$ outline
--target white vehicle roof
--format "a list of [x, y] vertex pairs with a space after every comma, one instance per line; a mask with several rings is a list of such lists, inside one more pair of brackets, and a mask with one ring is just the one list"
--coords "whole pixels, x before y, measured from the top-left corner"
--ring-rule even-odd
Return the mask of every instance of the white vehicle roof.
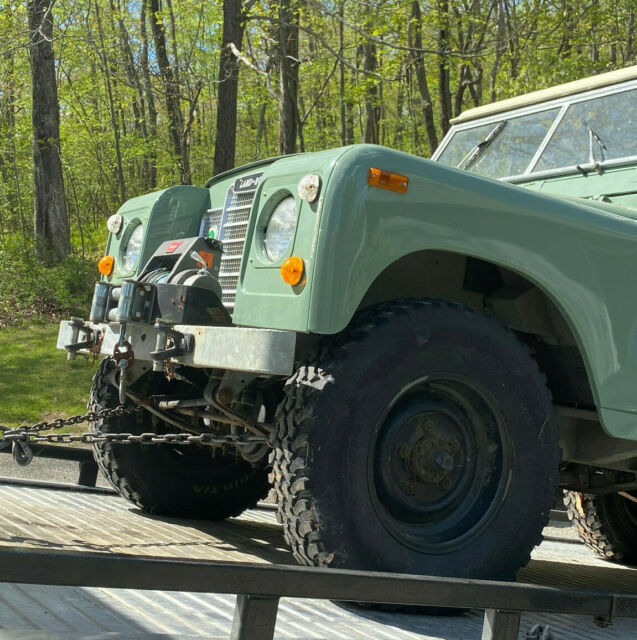
[[499, 113], [525, 107], [576, 94], [616, 84], [637, 78], [637, 65], [618, 70], [609, 72], [552, 87], [467, 110], [450, 122], [454, 125], [489, 116]]

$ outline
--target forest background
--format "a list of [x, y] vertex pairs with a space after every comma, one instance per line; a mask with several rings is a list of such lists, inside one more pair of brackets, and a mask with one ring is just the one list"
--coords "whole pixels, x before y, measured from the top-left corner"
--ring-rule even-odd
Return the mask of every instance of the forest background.
[[[213, 174], [259, 158], [361, 142], [378, 143], [428, 158], [449, 127], [449, 120], [466, 108], [636, 63], [635, 0], [235, 0], [0, 0], [0, 327], [37, 317], [85, 312], [97, 274], [95, 264], [106, 239], [106, 219], [131, 197], [177, 183], [202, 184]], [[42, 194], [42, 154], [46, 152], [59, 169], [43, 173], [60, 187]], [[59, 134], [46, 133], [52, 111], [59, 115]], [[52, 81], [46, 82], [47, 63]]]

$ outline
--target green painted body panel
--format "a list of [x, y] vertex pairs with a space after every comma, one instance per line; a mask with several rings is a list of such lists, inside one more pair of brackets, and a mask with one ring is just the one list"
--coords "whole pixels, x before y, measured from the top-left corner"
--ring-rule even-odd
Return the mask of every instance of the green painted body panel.
[[[109, 234], [106, 253], [115, 257], [115, 266], [112, 275], [103, 279], [116, 284], [126, 278], [134, 277], [157, 249], [161, 243], [168, 239], [176, 239], [197, 236], [202, 215], [210, 207], [210, 191], [204, 188], [189, 186], [176, 186], [131, 199], [122, 205], [118, 212], [124, 219], [120, 232], [116, 234]], [[137, 263], [132, 271], [125, 271], [122, 267], [122, 255], [129, 237], [137, 221], [144, 225], [146, 232]]]
[[[317, 173], [325, 186], [330, 184], [332, 171], [345, 149], [337, 149], [323, 152], [283, 157], [267, 167], [261, 179], [255, 198], [247, 234], [243, 261], [233, 317], [234, 322], [241, 325], [284, 329], [304, 332], [308, 331], [311, 285], [314, 275], [319, 213], [324, 207], [324, 198], [322, 192], [316, 202], [310, 204], [299, 199], [297, 186], [299, 181], [307, 173]], [[272, 262], [266, 257], [263, 247], [265, 228], [272, 211], [283, 198], [290, 195], [295, 197], [299, 213], [294, 239], [280, 260]], [[297, 286], [291, 287], [282, 280], [280, 273], [281, 263], [292, 254], [303, 258], [305, 265], [305, 276]]]
[[634, 209], [632, 213], [628, 211], [623, 214], [637, 218], [637, 166], [633, 165], [604, 170], [600, 175], [596, 172], [590, 172], [585, 176], [579, 173], [538, 180], [516, 181], [518, 185], [546, 194], [585, 198], [590, 199], [594, 202], [609, 201], [613, 203]]

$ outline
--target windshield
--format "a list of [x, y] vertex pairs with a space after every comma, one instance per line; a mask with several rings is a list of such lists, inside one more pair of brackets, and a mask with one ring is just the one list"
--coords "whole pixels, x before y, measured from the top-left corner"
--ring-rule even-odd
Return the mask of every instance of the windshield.
[[[637, 155], [637, 89], [624, 89], [620, 87], [612, 94], [584, 100], [577, 96], [562, 100], [565, 104], [511, 118], [510, 113], [503, 113], [501, 119], [484, 124], [477, 121], [454, 132], [437, 158], [439, 162], [487, 177], [502, 178], [543, 171], [567, 168]], [[485, 145], [489, 135], [505, 121], [507, 125]]]
[[456, 166], [477, 146], [484, 142], [497, 125], [507, 121], [507, 124], [475, 160], [466, 167], [469, 172], [491, 177], [504, 177], [523, 173], [533, 158], [559, 111], [559, 107], [548, 110], [504, 120], [499, 123], [492, 123], [463, 130], [455, 134], [438, 159], [442, 163]]
[[[587, 163], [590, 155], [590, 129], [602, 140], [605, 147], [604, 154], [606, 159], [622, 158], [636, 154], [637, 128], [637, 88], [619, 93], [573, 104], [569, 107], [542, 155], [534, 170], [538, 171]], [[595, 143], [594, 152], [600, 161], [599, 146]]]

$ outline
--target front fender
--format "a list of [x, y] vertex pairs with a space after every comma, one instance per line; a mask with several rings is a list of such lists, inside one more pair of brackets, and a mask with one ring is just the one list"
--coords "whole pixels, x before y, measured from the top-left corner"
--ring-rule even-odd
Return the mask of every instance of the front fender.
[[[637, 265], [637, 223], [608, 210], [573, 201], [567, 201], [481, 177], [381, 147], [360, 144], [341, 156], [328, 183], [320, 225], [309, 315], [309, 331], [333, 335], [347, 325], [375, 278], [398, 258], [423, 249], [450, 251], [490, 261], [522, 274], [537, 285], [552, 299], [568, 322], [583, 355], [598, 408], [603, 411], [605, 426], [615, 435], [637, 439], [637, 298], [630, 277], [632, 265]], [[376, 167], [408, 176], [408, 193], [401, 194], [367, 185], [368, 168]], [[633, 413], [633, 419], [612, 415], [617, 411]]]

